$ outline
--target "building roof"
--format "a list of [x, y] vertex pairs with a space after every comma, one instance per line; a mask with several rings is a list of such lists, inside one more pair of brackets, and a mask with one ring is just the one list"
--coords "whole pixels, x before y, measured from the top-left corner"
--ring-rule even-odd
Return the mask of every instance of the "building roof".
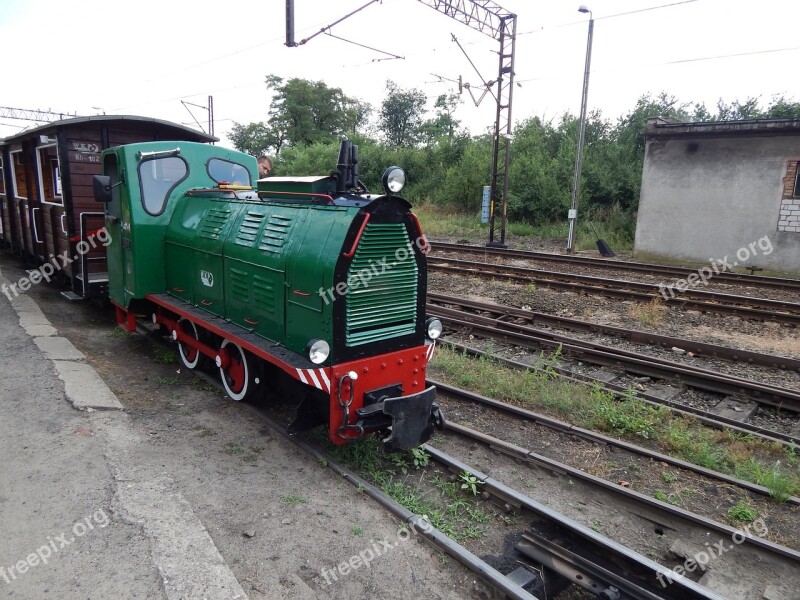
[[648, 118], [645, 134], [647, 138], [731, 137], [785, 135], [800, 135], [800, 119], [769, 119], [702, 122], [674, 122], [661, 117]]
[[171, 130], [182, 140], [205, 142], [218, 142], [219, 138], [179, 124], [155, 118], [132, 115], [96, 115], [58, 120], [31, 129], [27, 129], [12, 136], [0, 139], [0, 144], [7, 144], [21, 141], [37, 135], [48, 135], [66, 127], [71, 127], [83, 124], [97, 122], [124, 122], [133, 124], [154, 125], [167, 132]]

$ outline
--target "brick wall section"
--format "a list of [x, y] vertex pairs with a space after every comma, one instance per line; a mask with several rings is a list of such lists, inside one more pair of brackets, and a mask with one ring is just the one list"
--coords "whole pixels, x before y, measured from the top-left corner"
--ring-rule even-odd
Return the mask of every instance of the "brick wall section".
[[784, 185], [783, 198], [781, 204], [778, 225], [778, 231], [800, 233], [800, 198], [793, 197], [799, 162], [793, 161], [787, 165], [787, 171], [784, 181]]
[[789, 199], [793, 198], [794, 189], [799, 163], [796, 161], [788, 162], [786, 175], [783, 181], [784, 185], [783, 192], [783, 199]]

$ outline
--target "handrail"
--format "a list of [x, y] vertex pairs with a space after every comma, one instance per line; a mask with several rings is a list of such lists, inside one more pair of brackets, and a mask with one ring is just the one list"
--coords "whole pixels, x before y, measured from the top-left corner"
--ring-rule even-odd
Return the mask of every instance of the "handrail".
[[328, 200], [331, 204], [335, 203], [333, 197], [327, 194], [314, 193], [292, 192], [282, 191], [262, 190], [258, 191], [259, 198], [262, 198], [262, 194], [278, 195], [289, 196], [299, 196], [315, 198], [323, 198]]
[[[89, 258], [88, 257], [88, 252], [82, 252], [84, 253], [79, 253], [81, 269], [82, 291], [82, 295], [85, 299], [87, 296], [87, 286], [89, 278], [88, 267]], [[103, 212], [81, 212], [79, 217], [80, 225], [80, 236], [81, 240], [86, 239], [86, 223], [87, 217], [102, 217], [106, 214]]]
[[370, 219], [371, 215], [370, 213], [365, 213], [365, 217], [361, 225], [354, 241], [349, 252], [342, 254], [347, 258], [351, 258], [355, 253], [358, 244], [366, 227], [366, 226]]
[[38, 229], [36, 223], [36, 216], [35, 211], [40, 210], [40, 207], [31, 207], [31, 217], [35, 242], [39, 244], [44, 243], [39, 238]]

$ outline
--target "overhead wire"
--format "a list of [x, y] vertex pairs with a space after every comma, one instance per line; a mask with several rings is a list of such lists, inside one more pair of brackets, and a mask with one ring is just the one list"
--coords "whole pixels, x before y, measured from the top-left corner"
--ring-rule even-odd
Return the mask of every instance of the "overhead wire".
[[[594, 20], [596, 21], [625, 16], [665, 8], [697, 2], [698, 0], [680, 0], [680, 1], [628, 11], [595, 17]], [[570, 22], [552, 26], [548, 28], [555, 29], [585, 24], [585, 20], [576, 20]], [[528, 35], [541, 32], [549, 27], [542, 26], [538, 29], [517, 33], [517, 37], [524, 35]]]
[[[606, 69], [593, 69], [591, 73], [623, 71], [629, 73], [632, 68], [635, 69], [646, 67], [655, 67], [723, 59], [774, 53], [794, 51], [800, 50], [800, 46], [794, 46], [785, 48], [767, 49], [745, 52], [686, 58], [655, 63], [644, 63], [636, 65], [626, 64], [624, 68]], [[574, 77], [546, 76], [517, 80], [521, 83], [535, 81], [570, 79]]]

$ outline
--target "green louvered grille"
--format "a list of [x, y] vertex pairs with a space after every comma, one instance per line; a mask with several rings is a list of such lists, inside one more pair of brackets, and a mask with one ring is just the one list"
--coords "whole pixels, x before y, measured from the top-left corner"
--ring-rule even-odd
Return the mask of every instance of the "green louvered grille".
[[[417, 290], [418, 269], [410, 245], [405, 224], [369, 224], [362, 235], [348, 273], [348, 281], [346, 327], [346, 343], [350, 347], [385, 339], [414, 333], [416, 328]], [[405, 260], [398, 260], [404, 256]]]
[[249, 303], [250, 297], [250, 284], [247, 272], [231, 267], [229, 271], [230, 281], [230, 286], [229, 291], [231, 298], [241, 302]]
[[205, 216], [199, 228], [198, 236], [214, 240], [218, 239], [226, 222], [231, 214], [231, 209], [226, 207], [224, 208], [212, 207]]
[[264, 215], [253, 211], [248, 211], [244, 218], [235, 241], [236, 244], [252, 247], [257, 239], [258, 234]]
[[275, 306], [276, 302], [274, 285], [259, 275], [254, 275], [252, 282], [253, 298], [259, 310], [273, 314], [275, 313]]
[[281, 253], [284, 246], [287, 240], [291, 225], [291, 218], [280, 215], [272, 214], [267, 224], [264, 229], [259, 245], [259, 249], [268, 253], [277, 254]]

